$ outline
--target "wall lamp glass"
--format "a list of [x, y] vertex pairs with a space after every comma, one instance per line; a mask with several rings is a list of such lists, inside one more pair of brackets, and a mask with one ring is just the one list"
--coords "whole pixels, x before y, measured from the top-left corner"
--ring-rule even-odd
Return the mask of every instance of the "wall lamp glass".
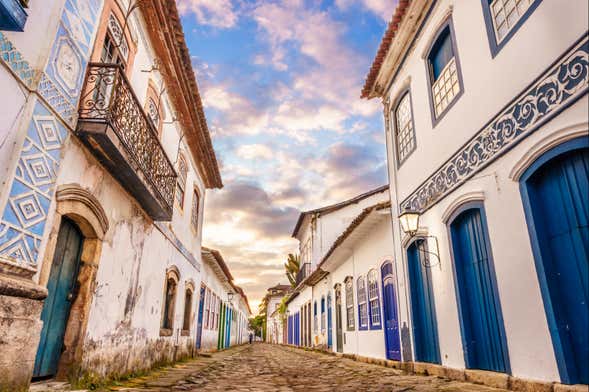
[[[420, 212], [413, 210], [407, 209], [398, 216], [403, 232], [411, 237], [415, 237], [417, 235], [421, 238], [432, 238], [435, 242], [435, 251], [430, 251], [427, 246], [427, 243], [424, 243], [424, 246], [419, 246], [419, 250], [423, 253], [422, 263], [425, 267], [430, 268], [436, 265], [441, 265], [441, 262], [439, 254], [439, 245], [437, 237], [430, 235], [418, 235]], [[437, 263], [432, 263], [430, 256], [437, 258]]]

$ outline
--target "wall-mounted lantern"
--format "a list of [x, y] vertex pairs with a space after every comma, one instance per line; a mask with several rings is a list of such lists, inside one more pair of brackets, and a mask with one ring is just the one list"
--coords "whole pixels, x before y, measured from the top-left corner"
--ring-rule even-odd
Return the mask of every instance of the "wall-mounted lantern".
[[[439, 245], [437, 237], [432, 235], [418, 235], [420, 214], [418, 211], [412, 210], [408, 208], [398, 216], [403, 232], [411, 237], [417, 236], [421, 238], [432, 238], [435, 242], [435, 251], [431, 251], [427, 248], [420, 249], [423, 253], [428, 254], [434, 256], [437, 260], [437, 264], [441, 266], [441, 260], [439, 254]], [[432, 264], [429, 257], [424, 257], [422, 263], [425, 267], [430, 268], [436, 264]]]

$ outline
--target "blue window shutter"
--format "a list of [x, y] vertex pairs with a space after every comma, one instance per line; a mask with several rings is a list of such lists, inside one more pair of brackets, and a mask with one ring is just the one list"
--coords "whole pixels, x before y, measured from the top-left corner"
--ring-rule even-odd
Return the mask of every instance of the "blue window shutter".
[[432, 72], [433, 81], [437, 80], [443, 69], [454, 56], [451, 39], [450, 28], [448, 25], [439, 35], [429, 54], [428, 59]]

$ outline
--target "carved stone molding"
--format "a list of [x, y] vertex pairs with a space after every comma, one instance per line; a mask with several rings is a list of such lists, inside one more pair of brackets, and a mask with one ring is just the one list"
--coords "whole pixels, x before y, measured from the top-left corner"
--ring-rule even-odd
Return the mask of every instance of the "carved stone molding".
[[58, 203], [68, 201], [79, 202], [89, 208], [97, 220], [103, 233], [108, 232], [109, 224], [107, 216], [99, 201], [88, 191], [75, 184], [66, 184], [58, 187], [56, 194], [56, 199]]
[[483, 128], [403, 201], [400, 204], [400, 210], [410, 209], [422, 212], [430, 208], [473, 176], [516, 145], [579, 98], [587, 93], [589, 77], [589, 42], [587, 36], [583, 36], [544, 73], [501, 111]]

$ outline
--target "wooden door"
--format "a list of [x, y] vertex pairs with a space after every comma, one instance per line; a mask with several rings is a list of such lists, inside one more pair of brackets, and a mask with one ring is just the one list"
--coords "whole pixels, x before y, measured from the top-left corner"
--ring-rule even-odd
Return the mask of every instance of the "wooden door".
[[197, 328], [196, 345], [197, 349], [201, 348], [202, 333], [203, 323], [203, 316], [204, 310], [205, 296], [206, 290], [204, 286], [201, 286], [200, 291], [198, 314], [197, 323]]
[[458, 299], [466, 366], [470, 368], [501, 372], [509, 372], [509, 367], [507, 347], [494, 269], [492, 263], [489, 240], [486, 223], [480, 207], [473, 207], [462, 212], [454, 219], [450, 225]]
[[562, 146], [532, 167], [524, 176], [522, 183], [522, 190], [534, 253], [537, 271], [559, 371], [563, 382], [573, 384], [589, 384], [589, 191], [589, 144], [586, 139], [569, 142], [568, 146], [574, 149], [566, 149]]
[[336, 352], [343, 352], [343, 332], [342, 317], [342, 313], [341, 306], [342, 308], [341, 289], [341, 285], [338, 284], [335, 289], [335, 302], [336, 324]]
[[383, 299], [384, 313], [385, 337], [386, 355], [387, 359], [397, 360], [400, 361], [401, 357], [398, 318], [396, 294], [395, 287], [396, 279], [392, 262], [388, 261], [381, 266]]
[[47, 287], [48, 291], [48, 296], [45, 300], [41, 316], [43, 323], [34, 369], [33, 377], [43, 377], [55, 375], [63, 346], [63, 341], [71, 306], [76, 294], [76, 282], [79, 268], [83, 239], [82, 233], [72, 221], [64, 218], [61, 223]]

